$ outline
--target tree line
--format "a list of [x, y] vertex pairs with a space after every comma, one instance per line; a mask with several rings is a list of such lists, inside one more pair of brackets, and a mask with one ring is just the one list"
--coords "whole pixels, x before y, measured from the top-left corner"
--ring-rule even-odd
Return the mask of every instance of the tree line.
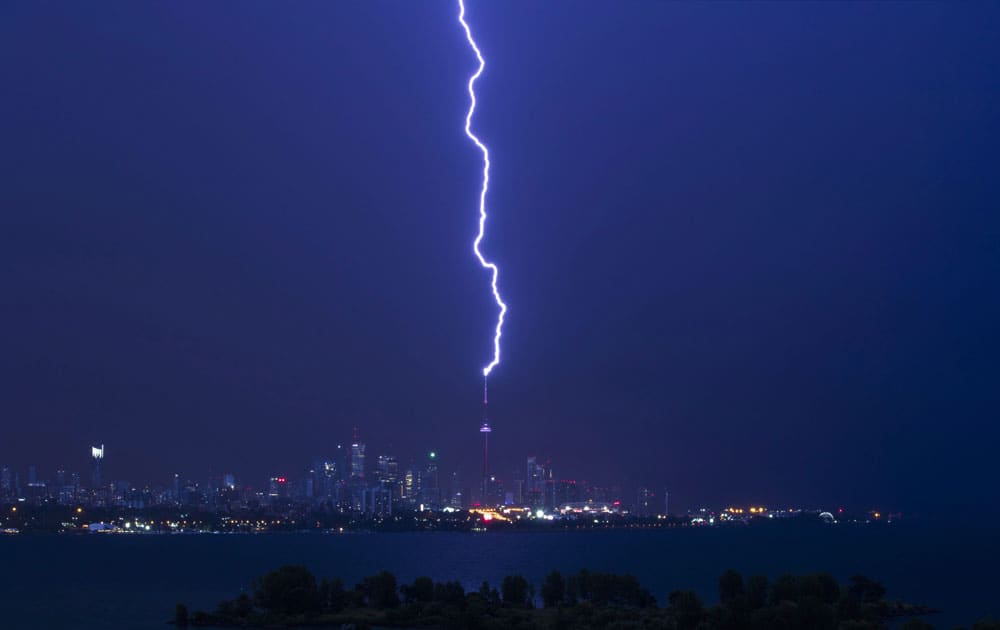
[[[305, 566], [289, 564], [254, 580], [250, 592], [220, 603], [215, 611], [190, 613], [184, 604], [176, 605], [175, 626], [250, 627], [386, 627], [500, 630], [512, 629], [567, 630], [571, 629], [764, 630], [881, 630], [894, 627], [904, 630], [933, 630], [934, 626], [920, 618], [934, 612], [926, 607], [888, 600], [883, 585], [859, 574], [842, 585], [828, 574], [782, 575], [771, 581], [766, 576], [745, 577], [735, 570], [728, 570], [718, 579], [718, 604], [707, 606], [693, 590], [671, 591], [664, 607], [634, 576], [585, 571], [567, 575], [552, 570], [537, 588], [522, 575], [507, 575], [496, 588], [485, 582], [477, 589], [468, 591], [457, 581], [436, 582], [429, 577], [418, 577], [410, 584], [399, 584], [395, 575], [387, 570], [364, 578], [350, 589], [339, 579], [317, 579]], [[972, 630], [1000, 630], [1000, 623], [982, 621], [972, 626]]]

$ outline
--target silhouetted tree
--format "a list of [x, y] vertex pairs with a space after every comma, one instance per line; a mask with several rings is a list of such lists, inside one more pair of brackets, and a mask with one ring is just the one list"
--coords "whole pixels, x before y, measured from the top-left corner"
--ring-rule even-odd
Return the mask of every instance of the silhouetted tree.
[[275, 570], [256, 580], [253, 586], [254, 593], [253, 602], [263, 610], [289, 614], [298, 614], [318, 611], [320, 607], [320, 599], [315, 577], [305, 566], [288, 565]]
[[777, 606], [783, 601], [795, 602], [798, 597], [798, 589], [795, 577], [790, 574], [782, 574], [777, 577], [773, 583], [770, 592], [770, 605]]
[[356, 586], [356, 590], [362, 594], [366, 603], [370, 606], [377, 609], [395, 608], [401, 603], [397, 594], [397, 583], [395, 575], [387, 571], [383, 571], [376, 575], [366, 577]]
[[766, 605], [769, 586], [767, 577], [758, 575], [749, 577], [746, 582], [746, 591], [748, 607], [752, 610], [756, 610]]
[[883, 598], [885, 594], [885, 589], [881, 584], [862, 575], [851, 576], [848, 592], [851, 596], [864, 603], [872, 603], [877, 602]]
[[336, 578], [332, 580], [324, 579], [320, 582], [319, 590], [321, 603], [321, 607], [332, 612], [340, 612], [345, 607], [347, 598], [342, 579]]
[[529, 582], [521, 575], [513, 575], [504, 577], [502, 582], [501, 589], [503, 604], [508, 606], [523, 607], [530, 606], [532, 598], [532, 588]]
[[553, 571], [546, 576], [540, 590], [540, 593], [545, 607], [554, 607], [562, 603], [566, 595], [566, 585], [562, 575], [557, 571]]
[[481, 585], [477, 594], [482, 598], [483, 602], [492, 607], [497, 606], [502, 602], [499, 593], [496, 588], [491, 588], [488, 582], [484, 581]]
[[744, 595], [744, 583], [742, 575], [739, 572], [732, 569], [727, 569], [719, 579], [719, 593], [720, 603], [724, 605], [728, 605]]
[[432, 601], [434, 597], [435, 586], [431, 578], [427, 577], [419, 577], [414, 580], [412, 585], [404, 585], [400, 587], [400, 591], [404, 599], [407, 603], [427, 603]]
[[227, 619], [244, 618], [248, 617], [251, 613], [253, 609], [253, 603], [249, 596], [245, 593], [241, 593], [235, 600], [227, 600], [220, 603], [217, 610], [217, 615]]
[[569, 576], [566, 581], [566, 598], [568, 603], [575, 604], [578, 600], [589, 599], [586, 590], [586, 583], [590, 574], [586, 569], [582, 569], [575, 575]]
[[799, 599], [802, 600], [808, 597], [813, 597], [827, 604], [835, 603], [839, 599], [841, 590], [839, 585], [833, 577], [826, 573], [817, 573], [799, 577], [797, 581], [798, 583]]
[[249, 616], [253, 610], [253, 602], [247, 593], [241, 593], [235, 601], [235, 610], [237, 615], [243, 617]]
[[183, 628], [187, 627], [189, 624], [189, 616], [187, 607], [184, 604], [178, 603], [175, 609], [175, 626]]
[[434, 601], [440, 602], [446, 605], [457, 605], [461, 606], [465, 600], [465, 594], [464, 589], [460, 583], [456, 581], [450, 581], [443, 583], [436, 583], [434, 586]]
[[677, 625], [677, 630], [693, 630], [700, 624], [705, 615], [704, 607], [699, 597], [693, 591], [673, 591], [668, 597], [669, 609]]

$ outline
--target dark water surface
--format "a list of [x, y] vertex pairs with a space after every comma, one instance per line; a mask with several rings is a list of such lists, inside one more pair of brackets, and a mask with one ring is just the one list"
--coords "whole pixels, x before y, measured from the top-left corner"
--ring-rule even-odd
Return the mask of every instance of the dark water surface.
[[588, 569], [633, 574], [664, 603], [668, 592], [678, 588], [695, 588], [710, 604], [716, 601], [716, 579], [730, 566], [747, 574], [828, 571], [841, 580], [859, 572], [884, 582], [891, 597], [929, 605], [945, 611], [929, 620], [942, 629], [990, 616], [1000, 618], [1000, 586], [992, 579], [1000, 562], [1000, 539], [995, 528], [908, 523], [875, 527], [847, 526], [813, 527], [761, 526], [745, 528], [676, 528], [671, 530], [464, 534], [460, 533], [117, 536], [0, 536], [0, 628], [164, 628], [178, 601], [195, 608], [213, 608], [219, 600], [236, 596], [255, 576], [286, 563], [305, 563], [319, 576], [340, 577], [351, 585], [363, 576], [388, 568], [404, 582], [425, 574], [439, 580], [456, 579], [472, 589], [484, 580], [496, 583], [506, 574], [521, 573], [537, 584], [547, 571]]

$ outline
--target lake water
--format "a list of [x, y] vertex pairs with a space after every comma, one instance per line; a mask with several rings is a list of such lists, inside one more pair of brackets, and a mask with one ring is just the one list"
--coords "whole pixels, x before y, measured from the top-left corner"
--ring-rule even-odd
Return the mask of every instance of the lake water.
[[960, 527], [922, 523], [903, 523], [876, 527], [851, 526], [711, 528], [550, 533], [457, 533], [117, 536], [0, 536], [0, 628], [98, 628], [163, 629], [178, 601], [195, 608], [209, 608], [249, 587], [252, 578], [285, 563], [304, 563], [320, 577], [342, 577], [348, 585], [383, 568], [394, 572], [402, 582], [427, 574], [438, 580], [458, 579], [470, 590], [486, 580], [496, 584], [506, 574], [521, 573], [536, 583], [552, 568], [571, 573], [581, 568], [634, 574], [664, 604], [669, 590], [693, 587], [710, 603], [716, 602], [716, 579], [730, 566], [746, 574], [827, 571], [842, 580], [858, 572], [884, 582], [891, 597], [937, 607], [945, 612], [927, 620], [943, 629], [991, 616], [1000, 619], [1000, 592], [994, 578], [1000, 562], [1000, 538], [991, 526]]

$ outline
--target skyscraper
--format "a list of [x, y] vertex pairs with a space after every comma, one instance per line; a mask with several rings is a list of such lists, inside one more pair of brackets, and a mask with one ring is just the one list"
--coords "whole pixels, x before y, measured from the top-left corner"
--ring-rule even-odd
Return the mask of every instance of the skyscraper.
[[411, 467], [406, 470], [403, 482], [403, 497], [411, 505], [416, 503], [420, 492], [420, 473]]
[[337, 493], [337, 486], [340, 475], [340, 467], [336, 458], [331, 459], [317, 459], [313, 464], [314, 489], [315, 497], [323, 499], [328, 499], [335, 498]]
[[656, 500], [655, 493], [650, 489], [646, 487], [640, 487], [637, 492], [637, 497], [634, 512], [637, 516], [646, 517], [652, 516], [656, 514]]
[[454, 508], [460, 508], [465, 507], [465, 502], [461, 485], [460, 475], [458, 471], [454, 471], [450, 477], [450, 484], [448, 502], [449, 505]]
[[92, 460], [91, 463], [91, 484], [93, 489], [100, 489], [103, 485], [103, 462], [105, 454], [104, 443], [100, 447], [92, 446], [91, 451]]
[[535, 492], [540, 492], [542, 487], [544, 472], [543, 466], [539, 465], [535, 456], [531, 456], [527, 458], [526, 473], [526, 489], [528, 493]]
[[440, 503], [440, 492], [437, 453], [432, 450], [428, 455], [427, 461], [422, 479], [422, 493], [421, 502], [430, 507], [437, 507]]
[[397, 459], [391, 455], [379, 455], [377, 459], [377, 471], [378, 481], [393, 484], [399, 480], [399, 469]]
[[13, 497], [14, 493], [13, 480], [13, 476], [10, 467], [5, 465], [0, 470], [0, 498], [8, 498]]
[[351, 447], [351, 480], [363, 481], [365, 474], [365, 449], [366, 445], [360, 441], [358, 429], [355, 426], [353, 441]]
[[545, 493], [545, 467], [539, 464], [536, 456], [531, 456], [527, 458], [524, 502], [536, 508], [546, 506]]

